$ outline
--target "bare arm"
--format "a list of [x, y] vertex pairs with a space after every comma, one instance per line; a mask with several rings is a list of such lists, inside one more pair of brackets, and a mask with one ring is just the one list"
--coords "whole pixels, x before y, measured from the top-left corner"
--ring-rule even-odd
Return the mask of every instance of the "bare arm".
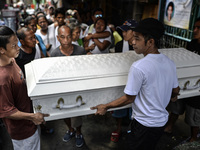
[[95, 47], [96, 46], [94, 42], [92, 45], [88, 46], [87, 42], [84, 46], [85, 51], [88, 52], [92, 51]]
[[97, 109], [97, 113], [96, 111], [95, 115], [104, 115], [107, 111], [108, 109], [113, 108], [124, 106], [134, 102], [136, 96], [125, 95], [109, 103], [105, 104], [101, 104], [94, 107], [91, 107], [92, 110]]
[[[95, 47], [95, 43], [89, 46], [89, 41], [84, 41], [84, 48], [86, 51], [87, 52], [88, 52], [94, 49]], [[91, 35], [91, 34], [90, 33], [90, 35]]]
[[171, 101], [174, 102], [177, 100], [178, 96], [179, 94], [180, 96], [179, 92], [180, 90], [179, 85], [177, 88], [173, 88], [172, 90]]
[[58, 25], [58, 22], [56, 20], [54, 23], [54, 27], [55, 29]]
[[94, 39], [94, 43], [98, 46], [99, 50], [102, 51], [106, 49], [111, 43], [110, 42], [105, 40], [102, 42], [101, 43], [98, 39]]
[[85, 37], [84, 40], [85, 41], [87, 41], [91, 39], [105, 38], [106, 38], [110, 36], [110, 32], [108, 31], [103, 31], [105, 32], [91, 34], [87, 34], [89, 35]]
[[35, 113], [29, 113], [18, 111], [15, 113], [14, 113], [7, 117], [7, 118], [15, 120], [21, 120], [23, 119], [32, 121], [35, 125], [39, 125], [40, 124], [45, 123], [44, 117], [48, 117], [49, 115], [50, 114]]
[[92, 34], [92, 38], [95, 39], [102, 38], [106, 38], [110, 36], [110, 32], [109, 31], [105, 31], [101, 33], [96, 33]]

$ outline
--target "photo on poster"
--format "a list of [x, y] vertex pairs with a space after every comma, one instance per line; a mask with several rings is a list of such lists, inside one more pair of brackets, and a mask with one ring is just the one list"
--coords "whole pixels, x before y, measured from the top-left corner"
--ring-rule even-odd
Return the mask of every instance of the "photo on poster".
[[164, 24], [171, 26], [180, 28], [184, 29], [188, 29], [189, 27], [190, 18], [192, 5], [193, 0], [167, 0], [166, 3], [165, 7], [164, 20]]

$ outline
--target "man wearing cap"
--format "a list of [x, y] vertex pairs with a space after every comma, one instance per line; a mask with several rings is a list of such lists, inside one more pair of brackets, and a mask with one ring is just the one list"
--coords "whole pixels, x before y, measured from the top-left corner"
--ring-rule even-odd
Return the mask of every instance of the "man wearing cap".
[[164, 27], [162, 23], [155, 19], [151, 18], [147, 18], [139, 22], [139, 24], [131, 30], [135, 31], [134, 36], [132, 43], [134, 49], [137, 54], [143, 54], [145, 57], [133, 63], [130, 69], [126, 86], [124, 90], [125, 95], [109, 103], [105, 104], [101, 104], [91, 108], [92, 109], [97, 109], [96, 114], [104, 115], [108, 109], [112, 108], [119, 107], [132, 103], [132, 120], [129, 126], [127, 137], [129, 149], [140, 150], [154, 150], [157, 142], [163, 133], [164, 127], [168, 119], [168, 113], [166, 109], [170, 99], [175, 102], [179, 93], [178, 81], [176, 73], [176, 67], [174, 63], [166, 56], [162, 54], [158, 51], [158, 42], [164, 32]]
[[123, 24], [123, 25], [116, 27], [122, 30], [123, 40], [117, 43], [115, 47], [115, 51], [116, 53], [125, 52], [131, 50], [133, 50], [132, 43], [132, 39], [134, 31], [131, 30], [131, 28], [133, 28], [137, 25], [137, 21], [130, 19], [126, 20]]
[[54, 19], [55, 7], [52, 5], [51, 4], [48, 8], [48, 13], [46, 17], [49, 21], [51, 25], [54, 21]]
[[[127, 19], [123, 24], [123, 25], [116, 27], [122, 30], [123, 40], [122, 40], [116, 44], [115, 48], [115, 52], [118, 53], [125, 52], [131, 50], [133, 50], [132, 41], [133, 36], [134, 32], [131, 28], [133, 28], [138, 24], [137, 21], [136, 21], [132, 19]], [[111, 133], [111, 141], [115, 142], [119, 142], [118, 141], [121, 135], [121, 130], [122, 119], [127, 116], [128, 113], [130, 117], [128, 118], [131, 118], [131, 108], [130, 108], [128, 109], [115, 110], [112, 114], [113, 117], [116, 118], [117, 126], [116, 130]]]

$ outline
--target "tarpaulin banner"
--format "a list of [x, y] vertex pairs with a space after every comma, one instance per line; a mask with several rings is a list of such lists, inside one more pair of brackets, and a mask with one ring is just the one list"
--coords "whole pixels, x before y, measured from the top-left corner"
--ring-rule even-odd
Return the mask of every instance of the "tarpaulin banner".
[[184, 29], [188, 29], [189, 27], [190, 17], [192, 5], [193, 0], [167, 0], [166, 3], [165, 7], [164, 20], [164, 24], [171, 26], [180, 28]]

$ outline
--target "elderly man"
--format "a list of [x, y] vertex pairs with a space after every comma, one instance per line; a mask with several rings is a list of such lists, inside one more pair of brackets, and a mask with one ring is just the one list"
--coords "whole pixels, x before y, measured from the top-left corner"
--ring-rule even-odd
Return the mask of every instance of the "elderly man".
[[176, 73], [176, 67], [174, 63], [167, 57], [158, 51], [158, 41], [164, 33], [164, 27], [162, 23], [155, 19], [149, 18], [143, 20], [134, 28], [131, 30], [135, 31], [134, 38], [132, 42], [134, 50], [138, 54], [143, 54], [144, 58], [137, 61], [133, 63], [130, 69], [126, 86], [124, 90], [125, 95], [109, 103], [105, 104], [98, 105], [90, 109], [97, 109], [96, 114], [104, 115], [108, 109], [123, 106], [132, 103], [132, 120], [129, 127], [128, 134], [128, 143], [129, 149], [140, 150], [154, 150], [157, 142], [163, 133], [164, 127], [168, 119], [168, 113], [166, 107], [170, 100], [176, 100], [179, 93], [178, 81]]
[[[67, 56], [78, 55], [82, 55], [86, 54], [86, 52], [83, 47], [81, 47], [77, 45], [72, 44], [72, 35], [71, 30], [67, 25], [63, 25], [58, 28], [58, 34], [57, 38], [60, 43], [60, 46], [53, 50], [50, 55], [51, 55], [51, 57]], [[71, 138], [75, 136], [76, 140], [76, 146], [78, 147], [82, 147], [84, 143], [84, 140], [81, 132], [82, 122], [82, 117], [76, 117], [74, 118], [68, 118], [64, 120], [67, 125], [69, 130], [66, 133], [63, 139], [63, 141], [67, 142], [72, 139]], [[76, 128], [76, 132], [75, 130], [74, 128]]]

